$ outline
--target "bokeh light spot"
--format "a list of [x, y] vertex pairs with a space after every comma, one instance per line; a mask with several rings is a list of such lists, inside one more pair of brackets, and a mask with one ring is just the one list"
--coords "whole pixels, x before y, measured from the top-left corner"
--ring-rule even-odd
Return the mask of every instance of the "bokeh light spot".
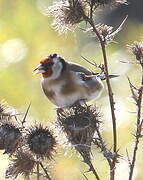
[[24, 41], [20, 39], [10, 39], [12, 40], [8, 40], [2, 45], [1, 50], [1, 57], [3, 60], [4, 61], [7, 63], [13, 63], [21, 61], [26, 55], [27, 53], [27, 47]]

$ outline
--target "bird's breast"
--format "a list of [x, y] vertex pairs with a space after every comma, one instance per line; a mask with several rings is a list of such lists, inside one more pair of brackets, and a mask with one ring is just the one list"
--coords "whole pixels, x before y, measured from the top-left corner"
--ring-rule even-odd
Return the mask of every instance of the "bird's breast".
[[45, 94], [52, 103], [59, 107], [68, 107], [72, 105], [78, 101], [82, 100], [89, 101], [91, 100], [99, 97], [102, 91], [103, 87], [103, 85], [100, 79], [99, 80], [96, 78], [91, 78], [87, 80], [83, 80], [76, 78], [74, 80], [65, 78], [64, 80], [48, 81], [50, 80], [43, 79], [42, 83], [42, 87]]
[[70, 106], [76, 102], [77, 100], [81, 99], [83, 95], [82, 90], [82, 88], [80, 91], [80, 86], [78, 85], [76, 85], [70, 82], [68, 83], [64, 81], [59, 82], [55, 83], [51, 83], [45, 80], [43, 80], [42, 83], [42, 87], [45, 94], [51, 102], [55, 104], [56, 106], [61, 107], [66, 107]]

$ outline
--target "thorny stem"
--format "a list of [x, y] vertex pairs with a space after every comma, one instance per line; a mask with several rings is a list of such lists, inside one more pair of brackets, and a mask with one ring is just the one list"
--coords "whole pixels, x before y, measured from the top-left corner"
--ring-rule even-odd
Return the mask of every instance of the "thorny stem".
[[[100, 143], [98, 143], [98, 147], [100, 148], [101, 152], [103, 152], [104, 157], [105, 157], [108, 162], [109, 166], [111, 166], [111, 161], [106, 155], [108, 150], [107, 149], [102, 137], [99, 129], [97, 126], [97, 123], [96, 126], [96, 132]], [[96, 145], [96, 143], [93, 139], [93, 143], [95, 143]], [[87, 107], [88, 107], [88, 106], [87, 105]]]
[[37, 180], [40, 180], [39, 167], [39, 162], [37, 162]]
[[[103, 154], [106, 159], [107, 160], [110, 167], [111, 167], [111, 160], [109, 158], [108, 159], [106, 155], [108, 150], [107, 150], [102, 137], [99, 129], [97, 126], [97, 123], [96, 125], [96, 131], [98, 138], [100, 142], [98, 145], [98, 147], [102, 150], [100, 151], [105, 152]], [[89, 108], [89, 106], [86, 107]], [[95, 141], [92, 142], [95, 143]], [[91, 167], [90, 166], [90, 168], [91, 168]], [[93, 168], [94, 168], [94, 167], [93, 166]]]
[[89, 171], [93, 171], [92, 172], [95, 176], [97, 180], [100, 180], [100, 178], [92, 163], [90, 157], [90, 153], [89, 152], [78, 149], [76, 149], [80, 154], [82, 156], [83, 160], [83, 162], [87, 164], [89, 167]]
[[92, 172], [95, 176], [97, 180], [100, 180], [100, 178], [98, 174], [93, 165], [89, 159], [83, 155], [81, 154], [83, 153], [80, 153], [82, 156], [84, 160], [84, 161], [89, 167], [90, 168], [89, 171], [93, 171]]
[[101, 144], [100, 146], [101, 152], [102, 150], [104, 152], [104, 156], [107, 160], [110, 167], [111, 165], [111, 160], [107, 157], [106, 156], [107, 150], [101, 135], [99, 130], [97, 127], [96, 131]]
[[[105, 44], [102, 39], [95, 26], [94, 23], [93, 19], [89, 18], [86, 16], [85, 15], [85, 20], [90, 24], [93, 29], [93, 30], [97, 36], [99, 40], [101, 47], [104, 61], [105, 69], [106, 80], [108, 91], [109, 98], [111, 110], [112, 119], [113, 131], [113, 152], [116, 153], [117, 153], [117, 138], [116, 123], [115, 108], [115, 104], [113, 96], [113, 94], [109, 78], [107, 58]], [[110, 180], [114, 180], [115, 176], [115, 170], [116, 160], [116, 156], [113, 160], [112, 165], [110, 167]]]
[[41, 167], [44, 171], [46, 175], [46, 177], [48, 180], [52, 180], [47, 171], [44, 167], [42, 163], [41, 162], [39, 163]]
[[88, 179], [84, 173], [83, 176], [84, 176], [86, 180], [88, 180]]
[[92, 162], [90, 165], [90, 169], [96, 177], [97, 180], [101, 180], [100, 179], [93, 165], [92, 166]]
[[21, 123], [23, 128], [24, 128], [24, 124], [26, 121], [27, 116], [30, 108], [31, 107], [31, 103], [29, 103], [28, 107], [25, 114], [23, 119]]
[[142, 89], [143, 83], [143, 64], [141, 64], [142, 78], [141, 82], [141, 86], [139, 90], [139, 94], [137, 104], [137, 109], [138, 107], [137, 114], [137, 121], [135, 139], [136, 137], [135, 142], [135, 143], [133, 155], [130, 167], [129, 180], [132, 180], [134, 170], [136, 159], [137, 152], [140, 138], [141, 138], [141, 130], [140, 128], [142, 127], [140, 127], [142, 123], [141, 120], [141, 113], [142, 99], [143, 87]]

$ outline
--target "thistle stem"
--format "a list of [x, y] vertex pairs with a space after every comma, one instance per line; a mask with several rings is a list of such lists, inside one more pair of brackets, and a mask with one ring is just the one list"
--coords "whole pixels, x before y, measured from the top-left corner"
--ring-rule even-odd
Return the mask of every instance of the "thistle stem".
[[[116, 153], [117, 153], [117, 132], [116, 123], [115, 108], [115, 104], [114, 100], [113, 93], [109, 78], [108, 66], [107, 59], [105, 43], [103, 41], [95, 26], [93, 19], [89, 18], [86, 15], [85, 19], [91, 26], [92, 27], [94, 32], [97, 36], [99, 40], [101, 46], [102, 52], [104, 63], [105, 68], [106, 82], [108, 90], [109, 99], [111, 111], [112, 119], [113, 136], [113, 152]], [[115, 178], [115, 170], [116, 160], [116, 156], [115, 159], [114, 157], [111, 165], [110, 168], [110, 180], [114, 180]]]
[[46, 175], [46, 177], [48, 180], [52, 180], [47, 171], [44, 167], [42, 163], [41, 162], [39, 163], [41, 167], [44, 171]]
[[39, 167], [39, 162], [37, 162], [37, 180], [40, 180]]
[[91, 162], [90, 167], [91, 170], [95, 176], [97, 180], [101, 180], [100, 179], [97, 172], [96, 171]]
[[133, 155], [130, 167], [129, 180], [132, 180], [134, 170], [136, 159], [138, 147], [140, 138], [141, 138], [141, 131], [140, 127], [141, 128], [140, 126], [142, 125], [141, 118], [141, 111], [142, 103], [142, 99], [143, 87], [142, 89], [143, 83], [143, 66], [141, 63], [142, 78], [141, 82], [141, 86], [139, 90], [139, 93], [137, 105], [138, 110], [137, 111], [137, 121], [136, 130], [135, 139], [136, 137], [135, 141], [135, 145], [134, 148]]
[[77, 149], [77, 150], [80, 154], [82, 157], [84, 161], [84, 163], [86, 163], [89, 167], [89, 171], [93, 171], [92, 172], [96, 178], [98, 180], [100, 180], [100, 178], [98, 174], [91, 161], [90, 154], [89, 152], [84, 151]]
[[90, 170], [88, 171], [92, 171], [92, 172], [96, 178], [98, 180], [100, 180], [100, 178], [92, 163], [91, 164], [91, 160], [87, 159], [88, 158], [83, 156], [85, 155], [82, 155], [84, 159], [84, 162], [89, 166]]

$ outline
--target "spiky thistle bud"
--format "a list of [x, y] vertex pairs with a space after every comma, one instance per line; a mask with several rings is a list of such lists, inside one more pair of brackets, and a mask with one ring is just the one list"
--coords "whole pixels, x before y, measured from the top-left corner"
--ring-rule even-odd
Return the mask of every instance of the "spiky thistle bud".
[[113, 34], [113, 27], [109, 26], [105, 24], [102, 24], [98, 26], [97, 29], [97, 30], [102, 38], [102, 39], [107, 45], [107, 41], [108, 42], [113, 40], [112, 32]]
[[95, 7], [96, 8], [99, 6], [113, 5], [120, 4], [127, 4], [127, 0], [86, 0], [86, 2], [89, 2], [87, 3]]
[[57, 118], [59, 126], [61, 127], [66, 136], [68, 140], [71, 144], [81, 155], [86, 163], [89, 165], [90, 159], [91, 144], [93, 140], [93, 138], [97, 128], [99, 128], [99, 123], [100, 125], [99, 118], [99, 114], [97, 111], [96, 107], [93, 107], [84, 105], [84, 106], [77, 105], [72, 107], [68, 110], [63, 110], [65, 111], [59, 114], [58, 113], [58, 118]]
[[5, 177], [8, 178], [16, 179], [18, 176], [23, 175], [27, 180], [29, 176], [32, 172], [36, 164], [36, 162], [33, 157], [29, 152], [21, 150], [18, 150], [11, 158], [12, 164], [11, 162], [6, 170], [6, 174]]
[[[121, 32], [122, 27], [125, 22], [127, 18], [127, 15], [125, 18], [117, 29], [116, 28], [114, 31], [112, 26], [109, 26], [105, 24], [97, 24], [95, 27], [95, 28], [99, 35], [102, 40], [102, 41], [104, 44], [108, 44], [108, 43], [112, 42], [115, 36], [115, 35], [119, 33], [120, 30]], [[95, 31], [93, 27], [89, 28], [84, 32], [88, 32], [93, 33], [91, 34], [95, 36], [96, 35]]]
[[137, 60], [139, 63], [143, 63], [143, 42], [135, 42], [131, 45], [127, 45], [127, 46], [131, 52], [135, 55]]
[[17, 148], [21, 141], [21, 138], [22, 136], [19, 128], [15, 125], [9, 121], [3, 121], [1, 125], [0, 126], [0, 149], [4, 149], [6, 151], [3, 153], [8, 153], [12, 154]]
[[5, 120], [9, 120], [14, 114], [14, 109], [8, 105], [6, 101], [1, 101], [0, 104], [0, 121]]
[[49, 127], [43, 127], [41, 124], [39, 125], [34, 126], [29, 129], [28, 128], [27, 139], [26, 137], [27, 141], [27, 144], [29, 148], [31, 151], [32, 152], [37, 156], [43, 159], [44, 158], [46, 158], [51, 159], [54, 151], [55, 151], [56, 141], [52, 133], [48, 128]]
[[53, 26], [58, 32], [63, 33], [67, 32], [69, 30], [74, 30], [76, 24], [81, 22], [83, 20], [83, 16], [85, 8], [84, 3], [80, 0], [62, 0], [58, 2], [53, 3], [55, 4], [54, 5], [49, 7], [47, 11], [47, 14], [50, 16], [54, 16], [55, 18], [52, 24]]

